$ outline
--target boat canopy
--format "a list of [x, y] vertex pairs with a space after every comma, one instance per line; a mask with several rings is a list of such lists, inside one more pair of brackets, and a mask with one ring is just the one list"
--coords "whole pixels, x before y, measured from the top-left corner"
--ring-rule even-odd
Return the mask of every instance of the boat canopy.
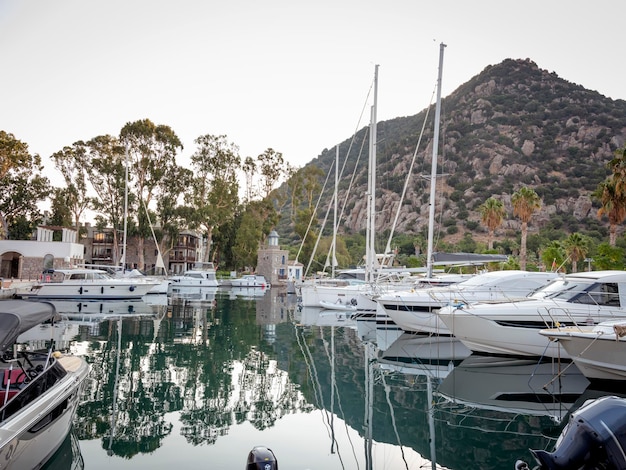
[[509, 259], [507, 255], [493, 254], [460, 253], [451, 253], [435, 252], [433, 255], [433, 265], [471, 265], [484, 264], [492, 262], [505, 262]]
[[46, 302], [39, 302], [23, 300], [5, 300], [0, 302], [0, 352], [4, 352], [13, 345], [20, 334], [47, 320], [52, 319], [56, 313], [55, 307], [51, 304]]

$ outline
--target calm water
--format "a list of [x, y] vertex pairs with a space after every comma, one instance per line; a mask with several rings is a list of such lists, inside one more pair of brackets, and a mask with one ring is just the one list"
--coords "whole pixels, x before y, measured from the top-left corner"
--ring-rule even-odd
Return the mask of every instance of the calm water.
[[152, 304], [129, 302], [57, 303], [57, 308], [67, 318], [53, 326], [41, 326], [23, 336], [22, 340], [34, 343], [53, 337], [59, 347], [84, 356], [91, 363], [91, 371], [74, 424], [73, 432], [47, 469], [168, 469], [179, 468], [244, 469], [248, 452], [256, 445], [268, 445], [276, 454], [281, 470], [320, 469], [414, 469], [431, 467], [433, 458], [441, 468], [464, 469], [469, 465], [484, 469], [510, 469], [518, 457], [530, 460], [529, 448], [551, 450], [571, 409], [577, 408], [592, 391], [577, 369], [571, 368], [555, 381], [555, 365], [468, 356], [461, 345], [453, 341], [405, 335], [381, 343], [385, 351], [376, 346], [375, 336], [341, 314], [323, 314], [315, 310], [299, 311], [295, 297], [275, 289], [258, 297], [228, 290], [204, 293], [202, 299], [151, 299]]

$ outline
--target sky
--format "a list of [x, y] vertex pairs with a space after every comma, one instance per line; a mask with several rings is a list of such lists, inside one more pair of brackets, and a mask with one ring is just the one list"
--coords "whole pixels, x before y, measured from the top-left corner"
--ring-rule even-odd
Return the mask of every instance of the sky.
[[378, 121], [417, 114], [430, 104], [437, 80], [440, 43], [446, 43], [441, 92], [444, 97], [486, 68], [507, 59], [530, 59], [548, 72], [614, 99], [626, 99], [623, 27], [626, 3], [614, 0], [531, 0], [508, 2], [501, 0], [384, 0], [53, 0], [0, 0], [0, 128], [28, 144], [31, 153], [40, 155], [55, 186], [62, 180], [48, 157], [72, 143], [106, 134], [117, 135], [126, 123], [143, 119], [170, 126], [185, 145], [177, 163], [186, 166], [195, 148], [194, 140], [203, 134], [224, 135], [239, 147], [241, 157], [255, 157], [271, 147], [294, 167], [301, 167], [368, 124], [375, 64], [379, 64]]

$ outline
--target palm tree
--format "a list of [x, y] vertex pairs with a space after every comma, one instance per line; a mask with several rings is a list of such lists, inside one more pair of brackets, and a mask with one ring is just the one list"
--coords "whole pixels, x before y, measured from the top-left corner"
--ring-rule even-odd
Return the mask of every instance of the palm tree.
[[533, 189], [526, 187], [522, 187], [512, 195], [511, 200], [514, 215], [520, 218], [521, 222], [520, 264], [520, 268], [525, 271], [526, 267], [526, 259], [527, 255], [526, 250], [526, 246], [528, 227], [528, 223], [532, 217], [533, 213], [541, 207], [541, 201], [538, 195]]
[[618, 186], [616, 180], [617, 174], [612, 177], [600, 183], [592, 195], [601, 202], [601, 206], [597, 212], [599, 218], [605, 215], [608, 217], [610, 226], [609, 237], [609, 246], [616, 246], [617, 230], [618, 225], [622, 223], [626, 217], [626, 194], [617, 191]]
[[570, 234], [564, 243], [565, 252], [572, 263], [572, 272], [577, 272], [577, 262], [585, 259], [589, 250], [590, 240], [586, 237], [576, 232], [571, 234]]
[[479, 208], [481, 216], [481, 221], [488, 229], [488, 249], [493, 250], [493, 238], [495, 230], [501, 225], [506, 214], [503, 202], [490, 196]]
[[615, 158], [608, 162], [608, 166], [611, 170], [613, 174], [615, 186], [615, 192], [622, 196], [626, 194], [626, 147], [619, 149], [614, 152]]

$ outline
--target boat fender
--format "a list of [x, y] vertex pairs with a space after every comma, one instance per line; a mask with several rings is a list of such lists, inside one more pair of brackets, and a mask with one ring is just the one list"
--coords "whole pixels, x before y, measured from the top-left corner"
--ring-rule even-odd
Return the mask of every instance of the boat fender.
[[521, 460], [517, 460], [514, 467], [514, 470], [530, 470], [530, 468], [528, 464], [525, 461]]
[[249, 452], [248, 456], [246, 470], [278, 470], [278, 462], [272, 450], [264, 446], [256, 446]]
[[129, 288], [129, 289], [132, 293], [135, 289], [135, 286], [133, 285], [132, 284]]

